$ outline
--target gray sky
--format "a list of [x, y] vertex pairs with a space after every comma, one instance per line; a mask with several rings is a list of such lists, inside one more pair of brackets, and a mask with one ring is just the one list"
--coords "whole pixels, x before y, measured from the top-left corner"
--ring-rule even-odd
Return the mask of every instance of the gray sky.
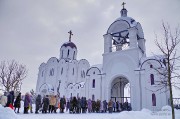
[[78, 49], [78, 59], [87, 59], [91, 65], [102, 63], [103, 43], [103, 36], [106, 32], [111, 23], [120, 16], [120, 10], [122, 9], [121, 2], [126, 2], [125, 8], [128, 10], [128, 16], [133, 18], [142, 25], [144, 31], [146, 42], [146, 47], [148, 57], [154, 53], [159, 53], [154, 43], [155, 33], [158, 34], [162, 33], [162, 21], [167, 22], [171, 25], [172, 29], [180, 24], [180, 0], [108, 0], [0, 0], [0, 61], [5, 60], [10, 60], [14, 59], [20, 63], [25, 64], [28, 69], [28, 77], [24, 80], [22, 88], [22, 92], [24, 93], [31, 90], [31, 89], [35, 89], [37, 79], [38, 69], [39, 65], [43, 62], [47, 62], [50, 57], [55, 57], [59, 58], [59, 50], [62, 44], [68, 41], [68, 31], [72, 29], [73, 35], [72, 40], [76, 45]]

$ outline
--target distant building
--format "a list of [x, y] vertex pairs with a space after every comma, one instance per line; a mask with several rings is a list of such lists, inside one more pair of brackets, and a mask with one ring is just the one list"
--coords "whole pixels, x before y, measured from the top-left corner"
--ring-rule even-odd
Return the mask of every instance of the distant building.
[[[103, 61], [102, 65], [98, 65], [90, 66], [89, 62], [85, 59], [77, 60], [77, 49], [76, 45], [72, 42], [70, 37], [69, 41], [63, 44], [60, 49], [60, 54], [59, 58], [51, 57], [46, 63], [42, 63], [39, 68], [38, 78], [37, 83], [36, 89], [36, 93], [43, 95], [59, 94], [61, 96], [65, 95], [68, 99], [73, 96], [90, 98], [94, 100], [100, 99], [101, 100], [107, 100], [112, 99], [115, 101], [119, 101], [122, 103], [126, 101], [130, 102], [133, 110], [140, 110], [143, 108], [147, 108], [153, 110], [159, 110], [163, 106], [168, 104], [169, 94], [166, 88], [161, 89], [156, 84], [162, 80], [162, 76], [157, 73], [158, 72], [154, 70], [157, 69], [163, 70], [166, 66], [165, 61], [163, 56], [146, 57], [146, 51], [144, 35], [143, 30], [140, 23], [135, 21], [133, 18], [127, 16], [127, 11], [124, 7], [121, 11], [121, 17], [115, 20], [109, 27], [106, 34], [104, 36], [104, 46]], [[130, 95], [125, 97], [125, 87], [130, 86]], [[70, 35], [71, 38], [71, 32]]]

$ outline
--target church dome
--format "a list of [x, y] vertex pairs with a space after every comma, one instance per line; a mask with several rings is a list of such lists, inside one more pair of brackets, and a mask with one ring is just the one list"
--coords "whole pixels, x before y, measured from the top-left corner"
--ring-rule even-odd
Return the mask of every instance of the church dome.
[[125, 17], [121, 16], [121, 17], [115, 20], [115, 22], [118, 21], [126, 21], [129, 25], [130, 27], [134, 27], [138, 24], [137, 23], [133, 18], [127, 16]]
[[73, 42], [69, 41], [65, 43], [61, 46], [61, 49], [64, 45], [64, 47], [68, 47], [68, 46], [72, 48], [73, 50], [73, 48], [77, 49], [76, 45], [73, 43]]

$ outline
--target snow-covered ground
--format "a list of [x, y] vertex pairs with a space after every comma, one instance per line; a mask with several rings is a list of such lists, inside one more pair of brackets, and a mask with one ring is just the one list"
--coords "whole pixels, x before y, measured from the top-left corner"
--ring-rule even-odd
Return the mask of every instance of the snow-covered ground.
[[[164, 107], [162, 110], [164, 111], [154, 112], [149, 111], [151, 110], [144, 109], [140, 111], [125, 111], [118, 113], [111, 113], [113, 114], [105, 113], [94, 113], [88, 114], [90, 113], [82, 114], [69, 114], [68, 112], [62, 113], [64, 114], [59, 113], [53, 114], [37, 114], [31, 113], [27, 114], [23, 114], [23, 109], [22, 107], [19, 114], [14, 113], [14, 111], [8, 107], [6, 108], [5, 108], [0, 105], [0, 119], [171, 119], [171, 111], [168, 111], [169, 108], [168, 107]], [[176, 110], [176, 119], [180, 119], [180, 110]]]

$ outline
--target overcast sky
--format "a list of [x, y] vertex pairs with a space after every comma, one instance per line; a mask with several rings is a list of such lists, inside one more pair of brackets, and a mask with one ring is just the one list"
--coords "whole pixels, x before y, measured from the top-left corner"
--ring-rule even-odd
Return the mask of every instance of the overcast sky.
[[39, 65], [43, 62], [47, 62], [50, 57], [55, 57], [59, 58], [59, 50], [62, 44], [68, 41], [68, 31], [72, 29], [73, 35], [72, 40], [76, 45], [78, 49], [77, 59], [87, 59], [91, 65], [98, 64], [102, 63], [103, 43], [103, 36], [106, 32], [111, 23], [119, 17], [120, 17], [120, 11], [122, 8], [122, 2], [126, 2], [125, 8], [128, 10], [128, 16], [132, 17], [138, 22], [140, 22], [144, 31], [146, 42], [146, 51], [148, 56], [152, 55], [152, 53], [159, 53], [154, 43], [155, 33], [158, 34], [162, 33], [162, 21], [167, 22], [171, 25], [172, 29], [180, 24], [180, 0], [108, 0], [0, 0], [0, 61], [5, 60], [10, 60], [14, 59], [20, 63], [25, 64], [28, 69], [28, 74], [27, 78], [23, 81], [22, 92], [24, 93], [33, 89], [35, 90]]

